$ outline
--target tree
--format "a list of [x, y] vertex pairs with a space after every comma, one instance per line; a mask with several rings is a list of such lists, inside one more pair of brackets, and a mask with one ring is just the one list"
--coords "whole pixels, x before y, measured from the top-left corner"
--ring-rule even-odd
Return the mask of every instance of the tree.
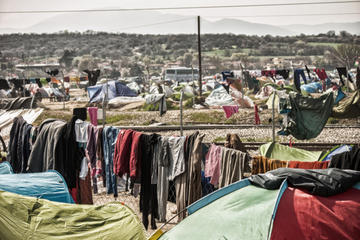
[[93, 57], [89, 55], [84, 55], [79, 62], [78, 66], [78, 70], [81, 71], [88, 69], [88, 70], [92, 70], [96, 68], [96, 65]]
[[190, 53], [185, 53], [183, 57], [183, 62], [185, 67], [190, 67], [192, 63], [193, 57], [194, 56]]
[[62, 64], [64, 64], [67, 69], [71, 68], [73, 59], [74, 59], [75, 55], [75, 50], [71, 50], [65, 49], [63, 54], [61, 58], [59, 59], [59, 63]]
[[343, 45], [339, 45], [331, 51], [332, 56], [336, 58], [339, 62], [340, 63], [349, 68], [353, 66], [355, 62], [360, 55], [360, 46], [353, 44], [341, 44]]

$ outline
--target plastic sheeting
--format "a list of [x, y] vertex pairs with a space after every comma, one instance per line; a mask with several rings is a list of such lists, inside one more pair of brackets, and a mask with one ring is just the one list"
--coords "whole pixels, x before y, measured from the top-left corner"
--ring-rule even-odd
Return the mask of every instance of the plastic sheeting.
[[38, 198], [45, 199], [58, 202], [70, 203], [74, 203], [64, 179], [57, 171], [51, 170], [52, 171], [37, 173], [13, 174], [0, 174], [0, 190]]
[[221, 106], [232, 105], [236, 105], [233, 100], [231, 96], [226, 91], [224, 87], [220, 86], [217, 87], [217, 88], [213, 90], [209, 96], [205, 99], [205, 103], [210, 106]]
[[102, 206], [84, 205], [57, 203], [45, 200], [22, 196], [13, 193], [3, 192], [0, 191], [0, 239], [92, 239], [117, 239], [128, 240], [132, 239], [141, 240], [145, 240], [146, 238], [143, 226], [134, 212], [128, 207], [122, 203], [118, 202], [108, 203]]
[[108, 93], [107, 98], [109, 100], [119, 96], [135, 97], [137, 96], [130, 88], [123, 84], [119, 82], [115, 81], [109, 81], [108, 84], [104, 84], [92, 86], [87, 88], [89, 97], [90, 98], [90, 102], [101, 102], [107, 93]]
[[352, 96], [342, 101], [339, 106], [335, 107], [332, 112], [331, 116], [337, 118], [342, 118], [340, 119], [349, 118], [355, 118], [360, 116], [360, 90], [357, 90]]

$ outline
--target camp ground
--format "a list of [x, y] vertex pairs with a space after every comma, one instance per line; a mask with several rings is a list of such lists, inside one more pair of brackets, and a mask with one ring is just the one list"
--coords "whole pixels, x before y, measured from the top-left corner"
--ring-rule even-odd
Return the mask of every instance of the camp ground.
[[[0, 205], [1, 239], [45, 238], [50, 239], [288, 239], [355, 239], [360, 233], [358, 213], [360, 208], [360, 156], [358, 131], [359, 103], [359, 90], [351, 91], [336, 83], [336, 75], [327, 90], [323, 91], [321, 81], [312, 80], [317, 89], [310, 87], [296, 90], [295, 79], [286, 80], [275, 75], [275, 81], [269, 76], [250, 71], [223, 71], [221, 78], [208, 78], [201, 87], [195, 82], [162, 81], [156, 78], [151, 82], [111, 79], [101, 74], [84, 88], [75, 82], [69, 85], [68, 98], [57, 101], [34, 94], [27, 97], [5, 98], [1, 100], [0, 124], [1, 128], [0, 196], [2, 200]], [[206, 118], [197, 122], [186, 117], [189, 111], [193, 114], [205, 114]], [[136, 126], [132, 121], [148, 121], [155, 117], [161, 121]], [[130, 122], [119, 126], [110, 121], [117, 118]], [[349, 125], [329, 124], [329, 119], [335, 119]], [[241, 119], [239, 124], [229, 124], [228, 119]], [[204, 90], [203, 103], [197, 95], [200, 89]], [[216, 115], [225, 122], [211, 123]], [[117, 115], [122, 111], [131, 111], [131, 115]], [[170, 122], [173, 114], [177, 114], [175, 123]], [[62, 113], [51, 117], [47, 117], [55, 112]], [[352, 218], [345, 226], [343, 220]], [[67, 83], [66, 75], [60, 82]]]
[[239, 240], [360, 240], [360, 0], [304, 1], [226, 1], [210, 3], [206, 1], [102, 1], [68, 0], [54, 1], [0, 0], [0, 240], [74, 239], [95, 240]]

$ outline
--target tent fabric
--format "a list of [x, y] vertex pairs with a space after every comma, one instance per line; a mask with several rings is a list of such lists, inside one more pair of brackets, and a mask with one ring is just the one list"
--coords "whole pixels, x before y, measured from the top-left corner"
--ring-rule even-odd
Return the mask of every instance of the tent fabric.
[[249, 178], [249, 181], [256, 186], [262, 187], [271, 190], [278, 189], [286, 179], [289, 185], [290, 186], [300, 188], [308, 191], [310, 194], [322, 196], [329, 196], [338, 194], [344, 192], [360, 180], [360, 171], [337, 169], [336, 168], [330, 169], [315, 169], [311, 170], [307, 169], [279, 168], [263, 174], [254, 175]]
[[195, 239], [199, 240], [204, 239], [267, 239], [269, 226], [276, 203], [277, 197], [281, 190], [268, 190], [250, 185], [248, 185], [226, 195], [198, 210], [186, 218], [175, 227], [161, 236], [160, 240], [181, 239]]
[[22, 196], [12, 193], [0, 191], [0, 239], [123, 239], [121, 240], [134, 239], [141, 240], [146, 239], [144, 229], [140, 221], [133, 211], [125, 205], [119, 202], [108, 203], [102, 206], [84, 205], [79, 205], [63, 203], [57, 203], [42, 199], [38, 199], [31, 197]]
[[45, 199], [57, 202], [74, 203], [64, 179], [57, 171], [51, 170], [52, 171], [37, 173], [11, 174], [0, 174], [0, 190], [38, 198]]
[[12, 174], [13, 172], [13, 170], [9, 162], [3, 162], [1, 163], [0, 164], [0, 174]]
[[233, 99], [230, 94], [227, 93], [225, 89], [221, 86], [219, 86], [211, 92], [209, 96], [205, 99], [205, 103], [210, 106], [218, 106], [235, 105]]
[[360, 90], [357, 90], [351, 97], [344, 100], [337, 107], [333, 108], [331, 116], [333, 117], [342, 119], [347, 118], [355, 118], [360, 116]]
[[104, 84], [92, 86], [87, 88], [89, 97], [91, 103], [96, 102], [101, 102], [107, 93], [107, 99], [109, 100], [119, 96], [136, 97], [137, 95], [130, 88], [123, 84], [117, 81], [109, 81], [108, 84]]
[[321, 95], [319, 98], [305, 97], [300, 94], [292, 93], [289, 94], [289, 98], [291, 106], [291, 110], [287, 117], [288, 121], [286, 124], [284, 129], [279, 132], [283, 135], [291, 135], [300, 140], [316, 138], [320, 134], [326, 123], [331, 114], [332, 108], [334, 102], [333, 93], [331, 93]]
[[[259, 240], [272, 239], [355, 239], [360, 236], [359, 229], [360, 216], [358, 215], [360, 191], [360, 181], [344, 192], [330, 197], [324, 197], [312, 195], [299, 189], [295, 189], [288, 186], [288, 179], [282, 180], [280, 188], [275, 190], [269, 190], [252, 185], [249, 180], [245, 179], [218, 190], [208, 195], [194, 203], [187, 208], [189, 216], [169, 231], [160, 236], [159, 240], [188, 239], [255, 239]], [[321, 178], [332, 177], [330, 173], [324, 173]], [[342, 227], [345, 219], [352, 219], [346, 222], [346, 227]], [[158, 236], [161, 232], [157, 231]], [[295, 229], [293, 234], [292, 229]]]
[[332, 157], [338, 154], [351, 151], [352, 147], [351, 145], [338, 145], [330, 150], [324, 155], [323, 156], [320, 160], [321, 161], [329, 161], [333, 158]]
[[360, 149], [356, 144], [350, 151], [346, 152], [340, 153], [332, 157], [331, 162], [330, 160], [329, 168], [351, 169], [353, 170], [360, 171]]
[[283, 195], [277, 210], [270, 239], [274, 240], [285, 239], [331, 239], [335, 240], [342, 239], [357, 239], [360, 235], [360, 217], [358, 217], [360, 206], [360, 190], [353, 188], [343, 193], [329, 197], [323, 197], [310, 195], [300, 189], [288, 188]]
[[259, 151], [261, 156], [263, 156], [269, 158], [278, 160], [291, 161], [291, 160], [296, 161], [304, 161], [308, 162], [317, 161], [319, 160], [323, 153], [322, 151], [309, 151], [292, 147], [291, 148], [287, 146], [281, 144], [275, 143], [270, 143], [272, 142], [265, 144], [260, 146]]

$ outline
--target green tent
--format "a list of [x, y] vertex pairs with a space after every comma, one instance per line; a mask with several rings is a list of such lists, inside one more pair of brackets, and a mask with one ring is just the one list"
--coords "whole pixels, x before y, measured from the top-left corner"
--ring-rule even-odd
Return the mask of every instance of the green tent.
[[[267, 239], [269, 231], [269, 227], [279, 194], [281, 189], [271, 191], [251, 185], [249, 181], [245, 180], [226, 187], [200, 200], [189, 207], [188, 211], [191, 216], [186, 218], [179, 224], [168, 232], [161, 236], [160, 240], [179, 239], [192, 239], [215, 239], [219, 240], [234, 239]], [[206, 221], [206, 231], [203, 231], [201, 225]], [[222, 200], [215, 201], [220, 198]], [[196, 212], [196, 214], [191, 213]]]
[[290, 147], [280, 144], [276, 143], [272, 143], [270, 142], [259, 147], [260, 155], [263, 156], [273, 159], [289, 161], [318, 161], [324, 153], [321, 151], [309, 151], [292, 147]]
[[102, 206], [86, 205], [79, 205], [54, 202], [46, 200], [23, 196], [13, 193], [0, 191], [0, 239], [100, 239], [138, 239], [136, 240], [146, 239], [144, 229], [142, 224], [134, 212], [128, 207], [118, 202], [109, 203]]

